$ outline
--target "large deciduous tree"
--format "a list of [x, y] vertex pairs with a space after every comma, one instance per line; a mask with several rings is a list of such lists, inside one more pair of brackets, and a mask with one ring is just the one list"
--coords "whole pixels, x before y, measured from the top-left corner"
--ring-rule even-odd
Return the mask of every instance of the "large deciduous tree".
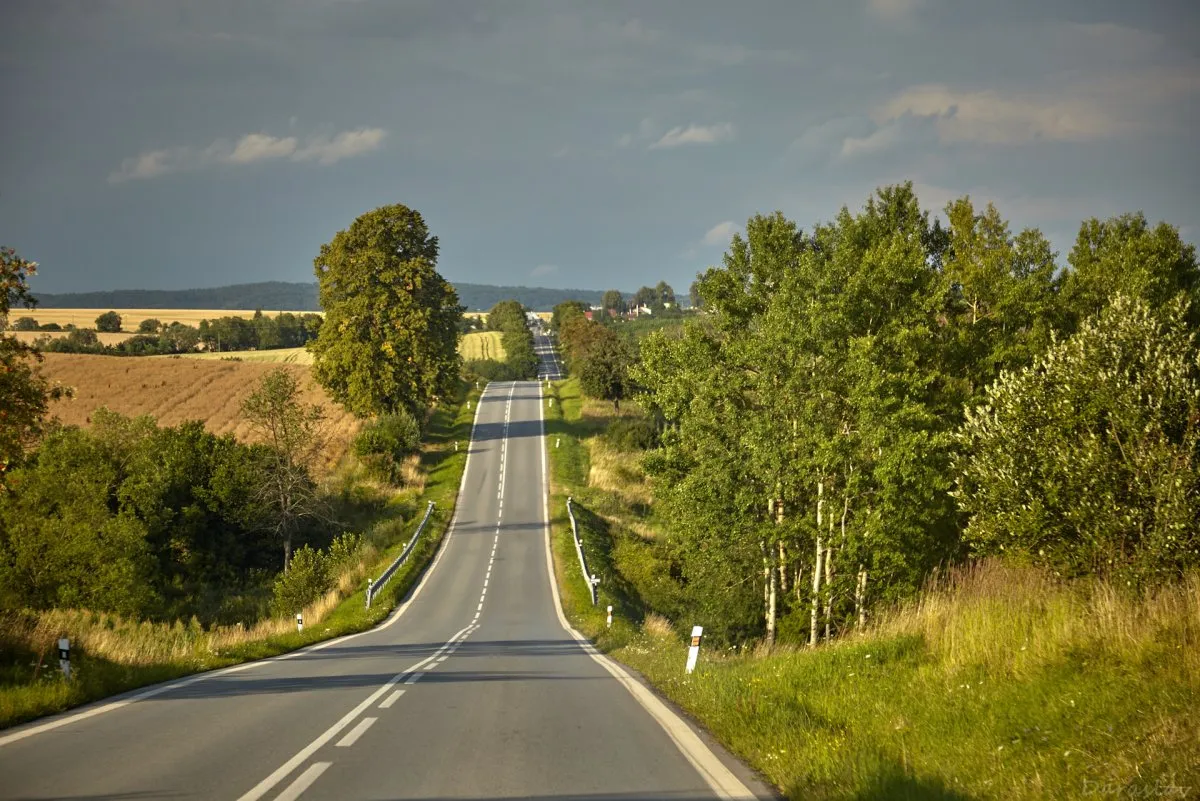
[[1118, 294], [1146, 300], [1151, 306], [1161, 306], [1182, 293], [1190, 303], [1188, 322], [1195, 327], [1200, 321], [1200, 272], [1194, 246], [1182, 240], [1176, 227], [1161, 221], [1152, 228], [1141, 212], [1134, 214], [1126, 214], [1103, 221], [1093, 218], [1084, 221], [1068, 258], [1071, 268], [1063, 282], [1063, 294], [1073, 327], [1104, 308], [1111, 297]]
[[626, 303], [623, 295], [619, 290], [611, 289], [605, 291], [602, 297], [602, 306], [605, 311], [611, 310], [619, 314], [623, 313], [626, 309]]
[[426, 408], [451, 392], [461, 363], [457, 350], [457, 324], [463, 310], [451, 285], [435, 270], [439, 244], [418, 212], [396, 203], [363, 214], [326, 244], [315, 261], [320, 301], [326, 313], [317, 339], [308, 345], [314, 355], [314, 375], [338, 402], [359, 416], [394, 413], [404, 409], [420, 419]]
[[[41, 358], [36, 351], [8, 334], [0, 332], [0, 488], [10, 466], [22, 458], [25, 450], [40, 432], [49, 399], [63, 395], [64, 390], [51, 387], [30, 363]], [[13, 307], [34, 308], [36, 301], [28, 291], [27, 278], [36, 273], [37, 263], [20, 258], [13, 248], [0, 247], [0, 319], [7, 320]]]

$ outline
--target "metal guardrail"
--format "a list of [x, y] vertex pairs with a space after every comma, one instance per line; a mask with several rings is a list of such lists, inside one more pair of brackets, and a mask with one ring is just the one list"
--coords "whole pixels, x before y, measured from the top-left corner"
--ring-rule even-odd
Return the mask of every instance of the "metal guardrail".
[[431, 501], [421, 522], [410, 540], [406, 545], [401, 553], [377, 579], [373, 581], [369, 580], [366, 592], [366, 608], [370, 608], [374, 597], [381, 591], [401, 564], [407, 559], [424, 528], [434, 508], [435, 504]]
[[572, 507], [572, 497], [567, 498], [567, 509], [572, 529], [573, 539], [584, 579], [588, 586], [592, 605], [597, 605], [597, 586], [600, 580], [589, 572], [578, 531], [577, 524]]

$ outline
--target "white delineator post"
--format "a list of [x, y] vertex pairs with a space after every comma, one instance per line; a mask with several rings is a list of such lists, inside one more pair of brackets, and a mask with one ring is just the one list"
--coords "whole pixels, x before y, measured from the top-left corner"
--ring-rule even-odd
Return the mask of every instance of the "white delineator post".
[[296, 615], [296, 621], [298, 633], [303, 631], [303, 618], [302, 613], [298, 612]]
[[685, 672], [689, 674], [693, 672], [697, 662], [701, 643], [703, 630], [702, 626], [694, 626], [692, 630], [691, 643], [688, 653]]
[[612, 622], [612, 613], [613, 609], [612, 605], [607, 605], [607, 626], [611, 628]]
[[60, 667], [65, 678], [69, 679], [71, 670], [70, 665], [70, 644], [68, 638], [60, 638], [58, 642], [59, 657]]

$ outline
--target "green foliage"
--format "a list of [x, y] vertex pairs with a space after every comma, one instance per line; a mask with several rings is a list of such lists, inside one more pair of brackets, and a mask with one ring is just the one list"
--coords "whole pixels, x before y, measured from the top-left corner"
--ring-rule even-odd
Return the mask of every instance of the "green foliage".
[[274, 317], [265, 316], [259, 308], [251, 319], [233, 316], [201, 321], [197, 333], [198, 340], [204, 343], [207, 350], [220, 352], [258, 349], [262, 350], [300, 347], [317, 338], [324, 319], [318, 314], [297, 314], [282, 312]]
[[34, 331], [38, 330], [38, 323], [35, 318], [27, 316], [23, 316], [18, 318], [17, 318], [12, 327], [13, 331]]
[[1140, 211], [1102, 221], [1092, 218], [1083, 222], [1075, 244], [1069, 256], [1070, 267], [1063, 284], [1063, 296], [1072, 325], [1077, 326], [1086, 318], [1101, 311], [1112, 296], [1119, 294], [1147, 301], [1153, 308], [1162, 305], [1183, 293], [1190, 302], [1189, 322], [1193, 327], [1200, 323], [1200, 271], [1194, 245], [1183, 242], [1176, 227], [1161, 222], [1152, 228]]
[[659, 445], [659, 435], [654, 422], [644, 417], [627, 417], [617, 419], [611, 422], [604, 432], [603, 436], [610, 446], [621, 451], [643, 451], [653, 449]]
[[620, 314], [628, 308], [623, 295], [619, 290], [611, 289], [604, 292], [601, 302], [603, 310], [612, 310]]
[[276, 368], [263, 377], [253, 392], [243, 401], [242, 412], [251, 427], [264, 438], [268, 454], [267, 463], [258, 484], [257, 498], [272, 511], [270, 529], [284, 547], [283, 569], [287, 570], [293, 540], [303, 521], [324, 518], [325, 509], [312, 476], [312, 470], [325, 446], [328, 436], [322, 409], [318, 405], [302, 403], [298, 380], [287, 368]]
[[116, 311], [108, 311], [98, 316], [95, 322], [97, 331], [109, 333], [119, 333], [122, 329], [122, 318]]
[[306, 545], [294, 551], [289, 567], [286, 572], [277, 577], [273, 586], [272, 613], [279, 616], [288, 616], [296, 614], [330, 590], [333, 584], [334, 576], [330, 568], [330, 558], [324, 553]]
[[357, 218], [347, 230], [339, 231], [330, 243], [323, 245], [314, 263], [326, 316], [318, 338], [309, 346], [314, 355], [313, 374], [338, 402], [361, 417], [407, 410], [416, 416], [452, 391], [462, 363], [457, 352], [457, 324], [462, 312], [453, 289], [436, 270], [438, 244], [419, 213], [398, 204], [376, 209]]
[[536, 378], [539, 361], [535, 350], [532, 332], [522, 324], [520, 328], [513, 328], [505, 331], [501, 340], [501, 344], [505, 352], [505, 362], [517, 380]]
[[394, 483], [402, 483], [401, 467], [405, 458], [419, 450], [421, 434], [417, 421], [408, 413], [402, 411], [395, 414], [384, 415], [364, 426], [354, 441], [354, 453], [376, 478]]
[[1189, 567], [1200, 565], [1200, 352], [1186, 324], [1187, 305], [1176, 300], [1156, 312], [1144, 301], [1119, 296], [1098, 316], [1085, 321], [1073, 337], [1052, 347], [1029, 368], [1002, 376], [987, 392], [985, 404], [967, 416], [960, 438], [968, 456], [960, 461], [957, 498], [964, 513], [970, 516], [965, 537], [977, 553], [1010, 553], [1050, 567], [1064, 575], [1096, 574], [1121, 578], [1141, 584], [1180, 578]]
[[608, 328], [600, 327], [602, 333], [590, 347], [577, 368], [582, 388], [590, 397], [611, 401], [617, 409], [621, 400], [629, 397], [631, 388], [629, 372], [633, 357], [629, 347], [621, 337]]
[[487, 314], [487, 329], [495, 331], [505, 331], [522, 329], [526, 327], [525, 307], [515, 300], [504, 300], [494, 305]]
[[264, 451], [239, 444], [231, 437], [215, 437], [196, 421], [160, 430], [149, 417], [131, 419], [102, 409], [93, 414], [93, 429], [60, 428], [52, 432], [26, 465], [12, 473], [10, 491], [0, 497], [0, 594], [5, 606], [41, 609], [68, 606], [154, 617], [199, 613], [211, 620], [221, 601], [205, 606], [209, 588], [218, 588], [226, 595], [253, 582], [255, 573], [269, 565], [269, 541], [259, 535], [262, 511], [253, 496], [254, 483], [264, 468]]
[[137, 332], [141, 334], [157, 334], [163, 326], [160, 320], [153, 318], [145, 318], [138, 324]]
[[[40, 434], [49, 399], [65, 395], [63, 390], [51, 387], [30, 362], [41, 360], [36, 351], [13, 337], [0, 331], [0, 443], [0, 496], [2, 496], [7, 471], [24, 457], [25, 451]], [[20, 258], [12, 248], [0, 247], [0, 319], [7, 319], [13, 307], [33, 308], [36, 302], [28, 290], [27, 278], [36, 273], [37, 264]]]
[[463, 374], [468, 380], [482, 379], [488, 381], [511, 381], [518, 380], [518, 376], [514, 369], [506, 362], [502, 362], [492, 359], [476, 359], [464, 363]]
[[551, 331], [558, 334], [562, 325], [572, 319], [581, 319], [590, 310], [590, 306], [582, 301], [570, 300], [555, 305], [553, 309], [550, 324]]

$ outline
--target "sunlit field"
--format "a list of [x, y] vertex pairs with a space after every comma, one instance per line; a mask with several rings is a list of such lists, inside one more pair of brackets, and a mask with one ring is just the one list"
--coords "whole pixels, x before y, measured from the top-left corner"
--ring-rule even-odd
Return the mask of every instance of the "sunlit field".
[[[332, 468], [342, 460], [359, 425], [355, 418], [333, 402], [313, 380], [306, 364], [282, 364], [260, 360], [233, 360], [161, 357], [114, 357], [101, 355], [47, 353], [40, 369], [52, 381], [74, 388], [75, 398], [52, 402], [49, 412], [67, 424], [88, 425], [93, 412], [102, 405], [126, 415], [151, 414], [163, 425], [175, 425], [186, 420], [200, 419], [210, 431], [219, 434], [232, 433], [240, 439], [254, 441], [248, 425], [241, 415], [241, 404], [264, 374], [280, 366], [294, 372], [301, 382], [304, 402], [318, 404], [324, 408], [331, 435], [325, 466]], [[254, 356], [267, 356], [299, 349], [279, 351], [249, 352]]]
[[459, 352], [466, 361], [483, 359], [503, 360], [506, 355], [501, 343], [501, 333], [493, 331], [473, 332], [462, 337], [459, 344]]

